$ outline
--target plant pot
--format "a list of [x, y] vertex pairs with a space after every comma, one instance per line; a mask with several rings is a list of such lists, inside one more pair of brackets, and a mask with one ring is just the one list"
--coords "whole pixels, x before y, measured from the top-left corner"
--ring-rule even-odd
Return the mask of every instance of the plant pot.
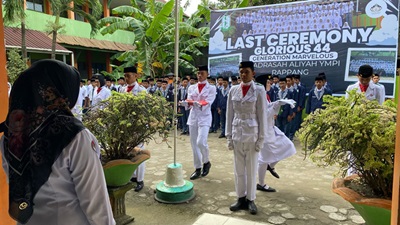
[[141, 154], [136, 156], [131, 160], [122, 159], [109, 161], [103, 167], [109, 196], [114, 218], [116, 222], [116, 225], [125, 225], [131, 223], [134, 219], [134, 218], [126, 214], [125, 200], [125, 196], [126, 192], [132, 189], [134, 185], [130, 180], [133, 173], [141, 163], [150, 158], [150, 156], [146, 154]]
[[342, 179], [344, 178], [337, 178], [333, 181], [332, 188], [333, 192], [339, 195], [344, 199], [352, 204], [353, 206], [363, 218], [367, 225], [390, 225], [391, 213], [391, 200], [375, 198], [367, 198], [362, 196], [353, 190], [349, 188], [345, 187], [345, 182], [355, 179], [359, 176], [357, 175], [353, 175]]
[[106, 163], [103, 167], [105, 177], [107, 186], [112, 187], [117, 187], [125, 185], [129, 182], [131, 178], [133, 173], [141, 163], [150, 158], [150, 156], [145, 154], [139, 154], [141, 155], [137, 155], [133, 160], [121, 159], [113, 160]]

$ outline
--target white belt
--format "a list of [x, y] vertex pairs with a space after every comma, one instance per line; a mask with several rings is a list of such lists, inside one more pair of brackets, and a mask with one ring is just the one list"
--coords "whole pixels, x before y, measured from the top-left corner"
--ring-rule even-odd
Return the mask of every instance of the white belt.
[[234, 118], [243, 119], [256, 119], [256, 114], [234, 114]]

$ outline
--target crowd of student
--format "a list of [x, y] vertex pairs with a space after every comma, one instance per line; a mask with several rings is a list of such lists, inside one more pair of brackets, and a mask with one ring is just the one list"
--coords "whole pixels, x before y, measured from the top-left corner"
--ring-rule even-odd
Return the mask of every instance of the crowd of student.
[[353, 1], [348, 2], [334, 2], [327, 4], [303, 3], [299, 3], [299, 6], [294, 7], [290, 5], [273, 6], [273, 7], [268, 6], [264, 8], [258, 8], [244, 12], [237, 16], [235, 20], [237, 27], [243, 27], [243, 36], [259, 34], [264, 34], [268, 35], [273, 33], [286, 32], [295, 32], [315, 30], [315, 31], [348, 28], [352, 25], [352, 17], [355, 5]]

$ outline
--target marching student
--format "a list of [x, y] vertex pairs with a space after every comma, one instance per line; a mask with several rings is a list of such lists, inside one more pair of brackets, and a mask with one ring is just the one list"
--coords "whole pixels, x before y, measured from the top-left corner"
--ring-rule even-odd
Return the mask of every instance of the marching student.
[[239, 73], [243, 83], [232, 87], [228, 95], [227, 105], [226, 126], [226, 135], [228, 142], [228, 149], [233, 150], [234, 156], [235, 189], [238, 198], [237, 202], [230, 206], [230, 211], [236, 211], [246, 209], [252, 214], [257, 214], [257, 208], [254, 202], [256, 195], [256, 185], [257, 163], [258, 154], [264, 145], [265, 137], [265, 130], [266, 118], [265, 113], [266, 109], [266, 92], [264, 87], [260, 84], [255, 83], [253, 80], [255, 74], [254, 69], [254, 64], [251, 60], [239, 63]]
[[188, 89], [188, 95], [186, 103], [190, 104], [190, 112], [187, 124], [189, 127], [190, 139], [193, 153], [194, 165], [195, 171], [191, 174], [190, 179], [192, 180], [200, 178], [202, 176], [207, 176], [210, 170], [211, 164], [209, 158], [209, 147], [207, 142], [209, 129], [210, 129], [212, 120], [211, 109], [211, 105], [214, 101], [216, 96], [216, 87], [211, 85], [207, 82], [208, 70], [208, 66], [199, 66], [197, 74], [198, 83], [190, 85]]
[[[265, 183], [265, 176], [267, 169], [274, 177], [279, 178], [279, 174], [275, 171], [275, 167], [278, 162], [295, 154], [296, 153], [296, 149], [293, 143], [278, 127], [274, 126], [274, 118], [278, 113], [281, 106], [288, 104], [293, 108], [295, 107], [295, 100], [279, 100], [271, 103], [268, 93], [266, 97], [267, 102], [266, 119], [266, 131], [264, 145], [259, 154], [258, 161], [258, 177], [259, 181], [257, 185], [257, 190], [268, 192], [276, 192], [276, 190]], [[266, 76], [257, 76], [256, 81], [262, 84], [267, 88], [272, 85], [272, 81], [268, 80]]]

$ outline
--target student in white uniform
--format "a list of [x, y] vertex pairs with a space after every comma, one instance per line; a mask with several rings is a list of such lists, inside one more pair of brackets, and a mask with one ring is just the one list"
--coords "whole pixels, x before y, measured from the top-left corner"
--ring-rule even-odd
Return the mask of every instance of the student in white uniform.
[[[275, 166], [278, 162], [295, 154], [296, 153], [296, 149], [293, 143], [278, 127], [274, 126], [275, 121], [274, 116], [278, 114], [281, 106], [286, 104], [290, 104], [293, 109], [295, 101], [291, 99], [285, 100], [279, 100], [274, 102], [270, 102], [268, 95], [266, 99], [268, 103], [266, 113], [266, 131], [264, 145], [260, 152], [258, 159], [258, 176], [259, 182], [257, 185], [257, 190], [268, 192], [276, 192], [276, 190], [266, 184], [264, 179], [267, 169], [274, 177], [279, 178], [279, 175], [274, 171]], [[266, 86], [271, 86], [271, 81], [267, 79], [267, 75], [263, 76], [256, 77], [256, 81]]]
[[226, 131], [226, 135], [228, 142], [228, 149], [233, 151], [234, 157], [235, 188], [238, 199], [236, 203], [230, 206], [230, 211], [237, 211], [243, 209], [248, 209], [252, 215], [257, 213], [257, 208], [254, 202], [256, 195], [256, 181], [258, 153], [263, 147], [265, 139], [265, 132], [266, 117], [265, 112], [267, 109], [265, 100], [266, 96], [265, 88], [260, 84], [256, 84], [253, 80], [255, 74], [254, 69], [254, 63], [250, 61], [240, 62], [239, 68], [239, 72], [242, 82], [240, 85], [232, 86], [228, 96], [227, 106]]
[[381, 105], [384, 101], [384, 97], [386, 96], [382, 96], [382, 92], [380, 87], [375, 84], [371, 81], [373, 74], [373, 68], [369, 65], [363, 65], [359, 67], [359, 70], [357, 76], [359, 80], [359, 81], [354, 84], [348, 86], [346, 92], [346, 99], [348, 96], [347, 92], [357, 88], [357, 92], [361, 92], [365, 94], [366, 98], [370, 100], [377, 100]]
[[[140, 91], [141, 92], [146, 92], [146, 88], [145, 88], [137, 83], [137, 79], [139, 76], [137, 72], [137, 68], [134, 66], [130, 67], [128, 67], [124, 68], [124, 76], [127, 86], [124, 87], [122, 91], [124, 93], [130, 93], [134, 95], [138, 95]], [[138, 192], [143, 189], [144, 185], [144, 177], [146, 164], [143, 161], [134, 172], [132, 175], [131, 181], [137, 183], [137, 184], [134, 190]], [[144, 145], [143, 143], [138, 146], [138, 147], [143, 150]]]
[[10, 107], [6, 121], [2, 124], [0, 132], [4, 132], [0, 145], [3, 158], [3, 167], [7, 175], [9, 184], [9, 213], [19, 224], [36, 225], [48, 224], [67, 225], [73, 224], [86, 225], [100, 224], [105, 225], [115, 225], [114, 221], [102, 167], [99, 157], [100, 151], [97, 140], [84, 126], [81, 122], [73, 116], [70, 110], [75, 104], [79, 91], [79, 72], [74, 68], [62, 62], [54, 60], [40, 60], [22, 73], [16, 81], [10, 96]]
[[187, 99], [185, 102], [191, 107], [187, 124], [189, 127], [190, 140], [192, 148], [195, 171], [191, 174], [190, 179], [192, 180], [200, 178], [202, 176], [207, 176], [210, 170], [211, 164], [209, 158], [209, 148], [207, 143], [209, 130], [212, 122], [211, 105], [214, 101], [216, 97], [216, 87], [207, 83], [208, 71], [208, 66], [199, 66], [197, 75], [198, 83], [189, 86]]
[[111, 95], [111, 90], [107, 89], [105, 85], [105, 79], [103, 75], [98, 75], [94, 76], [95, 81], [98, 87], [97, 90], [95, 90], [96, 93], [92, 101], [92, 110], [102, 109], [98, 106], [100, 103], [100, 102], [110, 97]]

